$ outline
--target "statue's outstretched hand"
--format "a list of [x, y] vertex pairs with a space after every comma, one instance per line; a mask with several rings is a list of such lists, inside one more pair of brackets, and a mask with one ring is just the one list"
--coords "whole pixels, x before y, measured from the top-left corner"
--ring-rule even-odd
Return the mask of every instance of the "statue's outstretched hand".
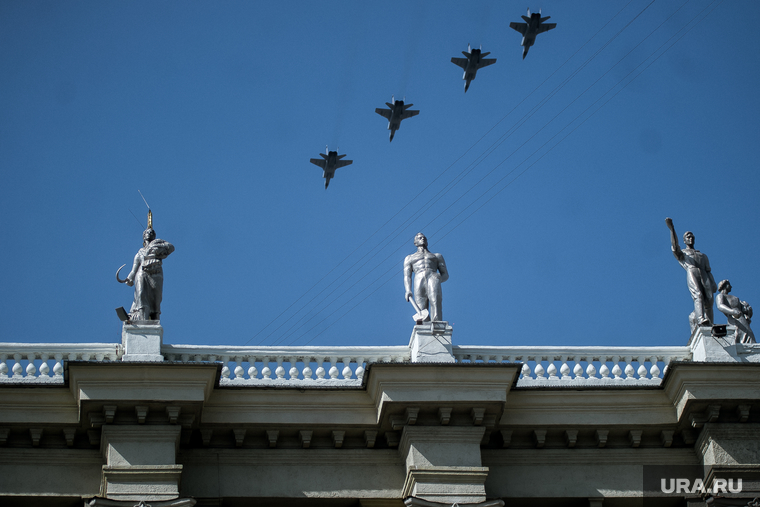
[[669, 229], [673, 229], [673, 222], [671, 218], [667, 217], [665, 220], [666, 224]]

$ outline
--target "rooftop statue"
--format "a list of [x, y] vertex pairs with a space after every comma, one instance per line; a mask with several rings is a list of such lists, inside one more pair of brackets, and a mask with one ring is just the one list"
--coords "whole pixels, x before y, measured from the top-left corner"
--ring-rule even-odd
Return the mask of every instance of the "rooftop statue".
[[[425, 235], [420, 232], [414, 237], [414, 244], [418, 251], [405, 257], [403, 270], [404, 274], [405, 298], [409, 302], [414, 295], [413, 303], [419, 314], [423, 315], [422, 320], [442, 321], [442, 300], [441, 283], [448, 280], [449, 276], [444, 260], [441, 254], [429, 252], [427, 248], [428, 244]], [[428, 303], [430, 308], [428, 316], [424, 316], [424, 312], [428, 307]], [[412, 292], [412, 273], [414, 273], [414, 292]]]
[[119, 278], [119, 272], [125, 265], [121, 266], [116, 274], [117, 281], [135, 287], [133, 304], [129, 313], [129, 320], [160, 320], [160, 308], [162, 299], [163, 279], [162, 260], [169, 256], [176, 248], [170, 243], [156, 238], [156, 234], [152, 227], [152, 215], [149, 210], [148, 221], [148, 227], [143, 234], [143, 246], [135, 256], [132, 270], [124, 281]]
[[737, 297], [729, 294], [732, 290], [732, 286], [728, 280], [722, 280], [718, 285], [719, 294], [716, 297], [716, 305], [719, 310], [725, 314], [729, 325], [736, 326], [737, 329], [735, 343], [756, 343], [755, 337], [750, 327], [751, 319], [753, 313], [751, 306]]
[[710, 268], [708, 257], [699, 251], [694, 249], [695, 238], [693, 232], [687, 231], [682, 237], [687, 248], [680, 249], [671, 217], [666, 219], [666, 224], [670, 230], [671, 242], [671, 248], [674, 256], [687, 273], [687, 285], [694, 302], [694, 310], [689, 317], [692, 334], [697, 326], [708, 326], [713, 324], [713, 295], [716, 291], [717, 287]]

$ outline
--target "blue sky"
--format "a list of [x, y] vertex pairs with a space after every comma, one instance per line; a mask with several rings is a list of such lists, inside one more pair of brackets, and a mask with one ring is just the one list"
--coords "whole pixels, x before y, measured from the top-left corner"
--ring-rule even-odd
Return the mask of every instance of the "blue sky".
[[[165, 283], [162, 322], [167, 343], [223, 345], [406, 345], [414, 311], [404, 299], [401, 266], [417, 231], [427, 234], [431, 251], [443, 253], [452, 278], [444, 284], [444, 318], [453, 324], [455, 344], [504, 345], [682, 345], [689, 339], [688, 315], [693, 307], [682, 269], [671, 255], [665, 216], [673, 217], [677, 232], [694, 231], [698, 249], [708, 254], [716, 280], [731, 279], [735, 294], [760, 310], [760, 275], [756, 266], [760, 143], [758, 83], [760, 3], [750, 0], [728, 3], [710, 0], [546, 2], [538, 5], [558, 28], [541, 36], [523, 61], [519, 34], [507, 26], [525, 13], [527, 4], [509, 1], [365, 2], [43, 2], [6, 0], [0, 4], [0, 169], [2, 177], [0, 340], [14, 342], [119, 342], [120, 325], [113, 308], [131, 304], [133, 290], [116, 282], [113, 273], [139, 250], [146, 212], [138, 188], [151, 205], [157, 234], [177, 247], [164, 263]], [[465, 95], [461, 69], [450, 63], [469, 43], [491, 53], [498, 63], [480, 71]], [[386, 120], [374, 113], [394, 94], [422, 112], [405, 122], [389, 144]], [[325, 191], [320, 169], [309, 163], [327, 145], [352, 159]]]

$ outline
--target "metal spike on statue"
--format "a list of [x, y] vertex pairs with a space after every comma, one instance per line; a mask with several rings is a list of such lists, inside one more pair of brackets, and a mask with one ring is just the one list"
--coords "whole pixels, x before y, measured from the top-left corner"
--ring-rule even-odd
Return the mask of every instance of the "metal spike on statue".
[[117, 314], [122, 321], [126, 322], [137, 321], [160, 320], [163, 285], [163, 276], [162, 261], [176, 249], [172, 244], [157, 238], [153, 226], [153, 217], [150, 207], [140, 191], [138, 190], [148, 208], [147, 227], [143, 233], [143, 246], [135, 256], [132, 269], [125, 279], [120, 279], [119, 272], [126, 264], [122, 265], [116, 272], [116, 280], [120, 283], [135, 287], [133, 302], [129, 313], [122, 307], [116, 309]]

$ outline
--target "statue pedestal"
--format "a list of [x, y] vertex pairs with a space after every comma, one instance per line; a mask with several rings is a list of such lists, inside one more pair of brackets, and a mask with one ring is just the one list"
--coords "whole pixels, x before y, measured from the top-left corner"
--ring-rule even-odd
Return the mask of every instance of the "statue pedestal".
[[726, 336], [713, 336], [711, 326], [698, 327], [692, 335], [689, 342], [693, 355], [693, 361], [710, 362], [760, 362], [760, 344], [735, 344], [736, 326], [726, 325]]
[[122, 361], [129, 362], [161, 362], [165, 360], [161, 354], [161, 350], [163, 334], [163, 329], [158, 320], [152, 320], [150, 321], [132, 321], [123, 323], [122, 336], [122, 342], [125, 351]]
[[413, 362], [455, 363], [455, 359], [452, 353], [452, 338], [453, 328], [445, 321], [437, 321], [435, 322], [425, 322], [414, 326], [409, 345], [411, 352], [411, 359]]

